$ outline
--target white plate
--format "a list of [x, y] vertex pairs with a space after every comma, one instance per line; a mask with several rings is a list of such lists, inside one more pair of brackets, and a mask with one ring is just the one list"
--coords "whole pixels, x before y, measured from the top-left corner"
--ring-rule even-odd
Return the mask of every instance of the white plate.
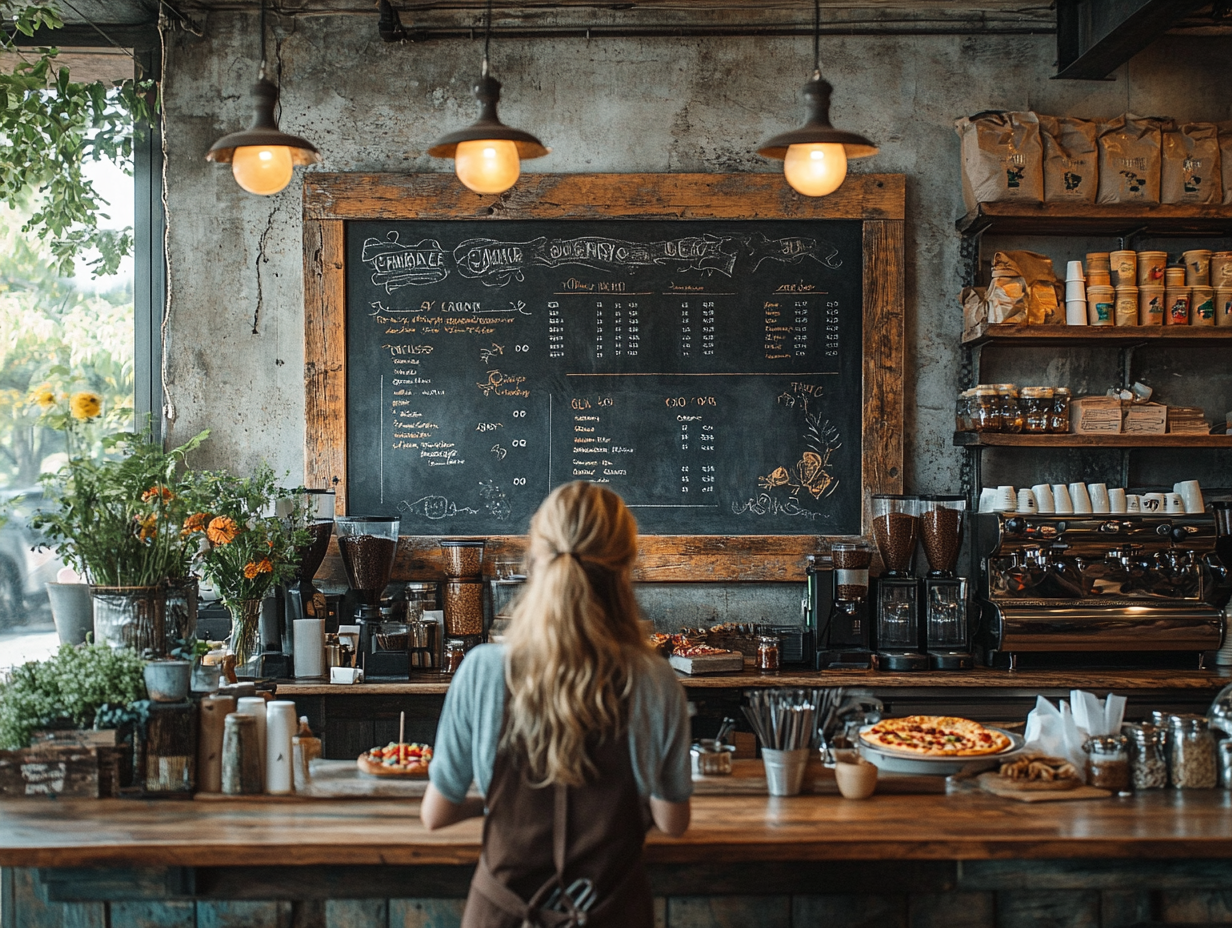
[[[917, 755], [869, 744], [861, 737], [858, 742], [860, 753], [880, 769], [895, 773], [948, 776], [959, 772], [968, 765], [993, 760], [998, 762], [1020, 751], [1024, 745], [1024, 739], [1020, 735], [990, 726], [985, 726], [991, 731], [999, 732], [1010, 739], [1011, 745], [1002, 751], [990, 754], [959, 757], [938, 757]], [[866, 725], [859, 730], [861, 735], [874, 726]]]

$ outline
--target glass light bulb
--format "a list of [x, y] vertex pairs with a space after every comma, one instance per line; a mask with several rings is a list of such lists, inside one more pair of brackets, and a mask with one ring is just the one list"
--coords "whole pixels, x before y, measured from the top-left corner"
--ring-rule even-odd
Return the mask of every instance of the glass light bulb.
[[789, 185], [800, 194], [815, 197], [824, 196], [833, 192], [843, 183], [847, 172], [847, 158], [843, 145], [830, 143], [789, 145], [784, 162], [784, 175]]
[[520, 161], [515, 143], [507, 140], [477, 140], [458, 143], [455, 155], [455, 171], [460, 181], [472, 191], [483, 194], [497, 194], [508, 190], [517, 180], [520, 174]]
[[290, 149], [285, 146], [241, 146], [234, 150], [232, 158], [232, 172], [237, 183], [246, 191], [260, 195], [271, 195], [284, 189], [291, 179], [293, 167]]

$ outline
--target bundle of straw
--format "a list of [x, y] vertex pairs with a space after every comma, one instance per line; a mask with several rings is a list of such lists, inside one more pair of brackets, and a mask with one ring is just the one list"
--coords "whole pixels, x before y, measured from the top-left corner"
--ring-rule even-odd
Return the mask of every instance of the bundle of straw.
[[790, 750], [812, 747], [817, 741], [819, 728], [832, 723], [843, 694], [842, 688], [771, 688], [745, 691], [746, 702], [742, 709], [764, 748], [779, 750]]

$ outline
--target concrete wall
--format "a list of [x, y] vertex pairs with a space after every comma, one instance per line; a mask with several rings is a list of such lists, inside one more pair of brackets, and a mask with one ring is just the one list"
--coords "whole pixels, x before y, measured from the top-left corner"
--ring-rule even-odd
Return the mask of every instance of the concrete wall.
[[[1017, 108], [1104, 118], [1126, 111], [1198, 119], [1232, 119], [1226, 67], [1232, 48], [1228, 38], [1164, 38], [1104, 82], [1053, 82], [1054, 41], [1050, 36], [823, 37], [824, 74], [835, 85], [833, 122], [868, 135], [882, 146], [880, 155], [853, 164], [858, 171], [904, 173], [908, 177], [906, 478], [909, 491], [943, 491], [958, 487], [960, 456], [949, 444], [959, 363], [958, 240], [953, 223], [962, 210], [955, 117], [989, 108]], [[166, 90], [171, 304], [167, 347], [169, 396], [176, 415], [167, 432], [177, 442], [208, 426], [214, 433], [201, 464], [249, 468], [263, 459], [296, 478], [302, 473], [303, 418], [300, 181], [273, 198], [250, 197], [235, 185], [228, 170], [202, 159], [214, 139], [248, 123], [247, 92], [257, 72], [255, 15], [209, 14], [203, 39], [178, 33], [169, 40]], [[555, 151], [526, 168], [546, 172], [728, 172], [777, 170], [751, 152], [764, 137], [799, 123], [798, 89], [809, 75], [808, 39], [741, 39], [499, 40], [493, 48], [494, 71], [506, 86], [502, 114], [508, 123], [535, 132]], [[440, 133], [473, 120], [472, 84], [480, 56], [479, 42], [444, 41], [401, 47], [379, 42], [374, 17], [286, 18], [279, 22], [283, 129], [315, 140], [330, 171], [445, 171], [453, 165], [426, 157], [424, 150]], [[1232, 391], [1226, 378], [1198, 393], [1211, 416], [1232, 407]], [[1064, 378], [1086, 362], [1082, 356], [1048, 362], [1047, 373]], [[1111, 376], [1100, 370], [1089, 375], [1101, 391]]]

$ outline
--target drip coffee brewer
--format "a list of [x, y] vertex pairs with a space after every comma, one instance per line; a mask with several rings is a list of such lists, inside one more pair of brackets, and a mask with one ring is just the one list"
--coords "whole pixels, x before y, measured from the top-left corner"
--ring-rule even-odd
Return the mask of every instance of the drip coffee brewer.
[[[819, 652], [817, 665], [819, 669], [871, 668], [871, 626], [869, 599], [869, 570], [871, 551], [865, 544], [837, 543], [832, 545], [831, 606], [825, 622], [818, 629]], [[819, 577], [811, 563], [808, 574], [809, 588], [809, 601], [817, 613]]]
[[928, 656], [922, 652], [920, 628], [920, 584], [911, 571], [919, 534], [919, 499], [913, 496], [878, 494], [872, 497], [874, 538], [886, 569], [885, 574], [877, 579], [875, 590], [875, 619], [877, 656], [880, 669], [896, 671], [927, 670], [929, 665]]
[[[351, 589], [359, 602], [356, 618], [359, 629], [359, 639], [357, 647], [357, 665], [364, 670], [365, 678], [409, 679], [409, 660], [406, 648], [404, 623], [383, 622], [381, 610], [381, 596], [391, 577], [397, 546], [400, 520], [396, 518], [350, 516], [336, 519], [335, 525], [340, 553]], [[395, 624], [401, 628], [403, 636], [403, 650], [376, 651], [378, 636], [395, 636], [399, 631]]]
[[931, 496], [922, 498], [920, 504], [920, 536], [930, 569], [923, 583], [926, 645], [931, 668], [939, 670], [969, 669], [975, 664], [969, 646], [968, 623], [968, 580], [957, 576], [956, 569], [962, 542], [966, 500], [960, 496]]

